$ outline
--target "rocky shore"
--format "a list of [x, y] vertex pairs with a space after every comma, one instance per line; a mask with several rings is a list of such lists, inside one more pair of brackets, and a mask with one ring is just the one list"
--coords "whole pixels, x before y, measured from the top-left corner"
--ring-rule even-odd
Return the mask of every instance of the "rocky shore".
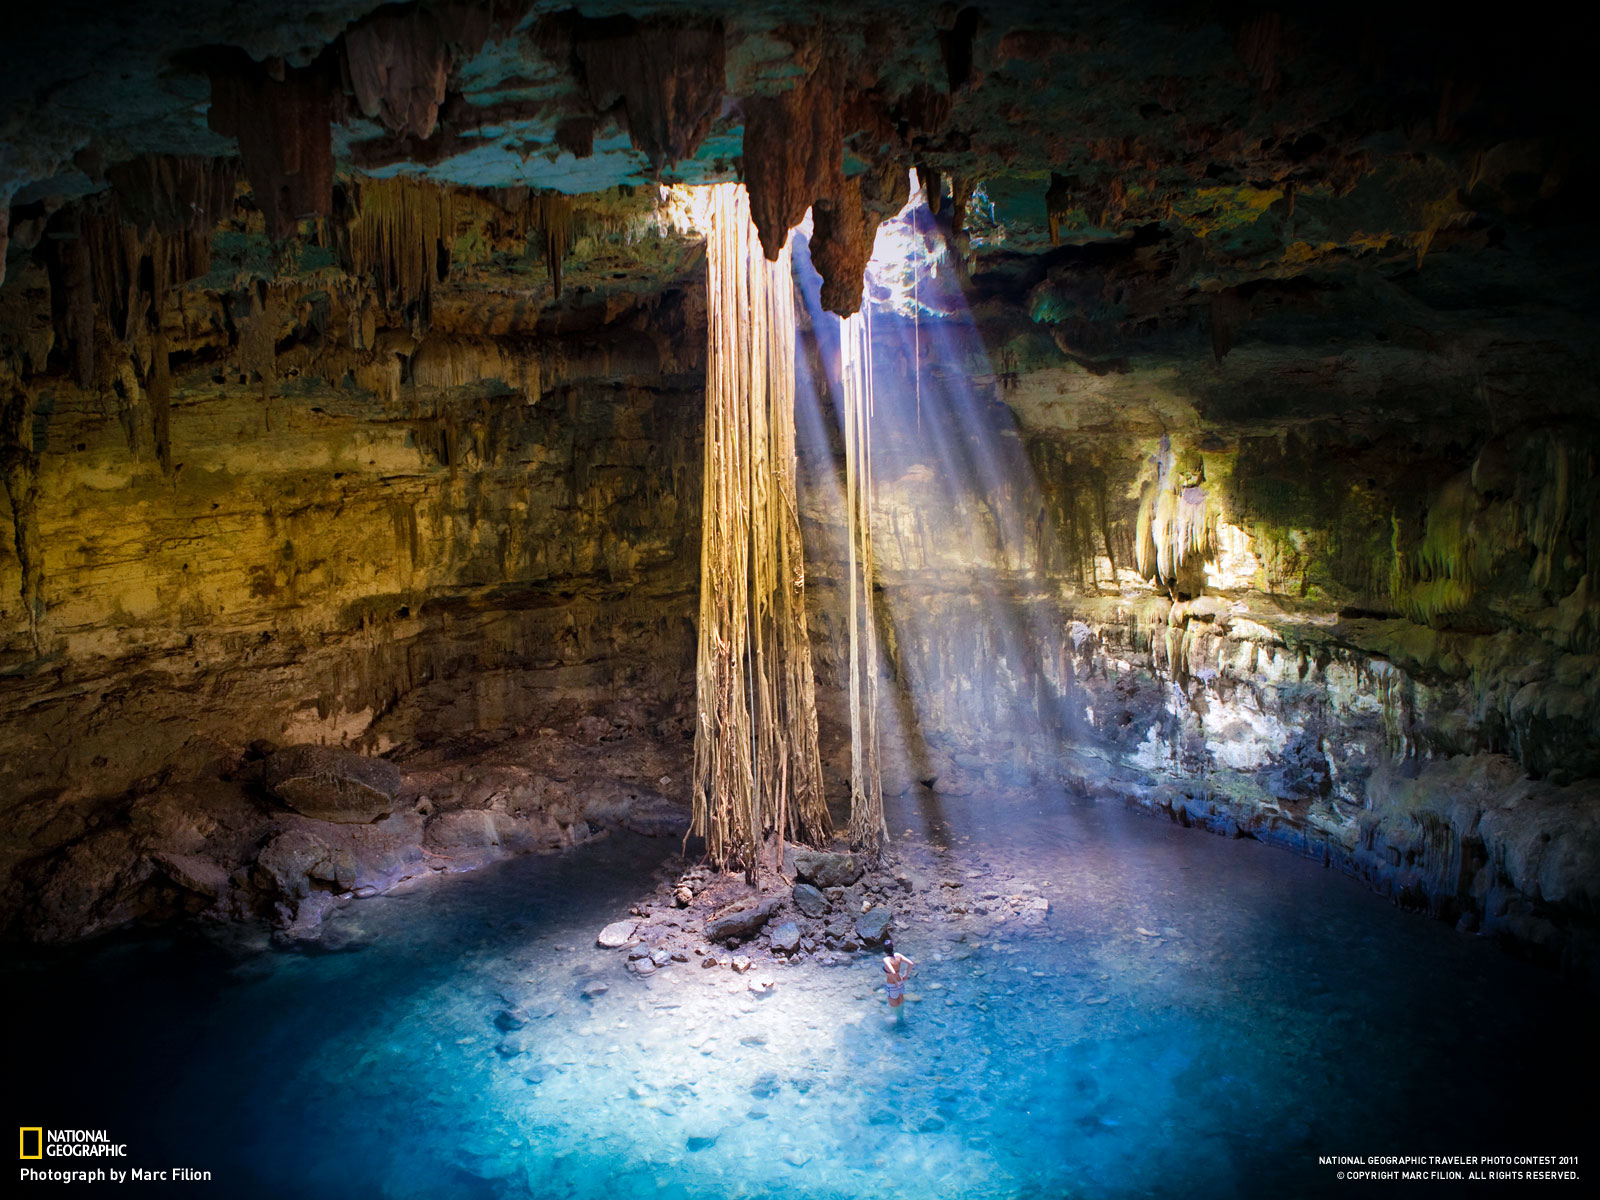
[[570, 730], [541, 729], [510, 741], [460, 740], [420, 750], [392, 761], [314, 744], [279, 748], [260, 741], [208, 777], [179, 785], [155, 785], [114, 802], [58, 813], [42, 828], [16, 830], [1, 911], [10, 935], [37, 942], [67, 942], [137, 922], [187, 917], [206, 922], [262, 924], [283, 941], [315, 940], [334, 907], [383, 892], [417, 877], [472, 870], [510, 855], [564, 850], [615, 830], [681, 835], [688, 814], [667, 797], [684, 767], [654, 739], [634, 738], [582, 721]]

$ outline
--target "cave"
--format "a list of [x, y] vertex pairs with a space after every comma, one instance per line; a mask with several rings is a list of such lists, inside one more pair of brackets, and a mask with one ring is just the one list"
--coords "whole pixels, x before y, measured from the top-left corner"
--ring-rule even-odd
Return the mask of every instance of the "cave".
[[249, 1198], [1214, 1197], [1575, 1194], [1590, 1176], [1600, 954], [1600, 270], [1591, 38], [1544, 21], [1442, 5], [874, 0], [468, 0], [79, 3], [7, 16], [0, 76], [0, 917], [22, 1186]]

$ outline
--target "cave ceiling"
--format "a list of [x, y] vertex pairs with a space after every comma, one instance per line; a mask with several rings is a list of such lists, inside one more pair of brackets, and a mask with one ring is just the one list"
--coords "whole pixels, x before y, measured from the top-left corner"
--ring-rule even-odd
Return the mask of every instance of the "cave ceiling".
[[[121, 221], [190, 234], [217, 216], [210, 247], [173, 260], [174, 283], [220, 295], [298, 279], [311, 293], [354, 275], [374, 284], [385, 313], [411, 306], [410, 331], [602, 322], [651, 295], [698, 280], [700, 234], [660, 186], [743, 179], [768, 246], [811, 208], [825, 305], [854, 310], [873, 231], [904, 202], [909, 167], [942, 198], [942, 227], [972, 312], [1025, 371], [1008, 400], [1031, 425], [1069, 431], [1117, 410], [1158, 424], [1197, 405], [1216, 423], [1314, 419], [1326, 384], [1422, 420], [1438, 415], [1440, 360], [1481, 396], [1561, 408], [1561, 398], [1518, 391], [1520, 361], [1589, 362], [1596, 264], [1587, 206], [1594, 161], [1582, 81], [1583, 38], [1475, 20], [1465, 9], [1340, 4], [1311, 11], [1249, 4], [993, 3], [969, 7], [897, 3], [541, 3], [536, 0], [393, 4], [188, 1], [137, 5], [60, 4], [8, 28], [0, 83], [0, 191], [6, 273], [37, 292], [66, 273], [56, 242], [90, 236], [74, 213], [117, 203]], [[439, 262], [375, 264], [351, 232], [363, 211], [410, 211], [442, 197]], [[12, 375], [60, 370], [73, 351], [58, 311], [48, 346], [16, 297], [0, 305]], [[1304, 380], [1305, 413], [1281, 394], [1309, 350], [1334, 364]], [[1191, 364], [1227, 358], [1234, 375], [1194, 381]], [[196, 195], [238, 188], [209, 209]], [[234, 351], [243, 334], [223, 318]]]

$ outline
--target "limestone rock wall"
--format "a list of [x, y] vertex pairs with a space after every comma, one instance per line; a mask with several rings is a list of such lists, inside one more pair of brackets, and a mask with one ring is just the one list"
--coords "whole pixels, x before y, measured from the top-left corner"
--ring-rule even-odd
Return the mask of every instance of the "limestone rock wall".
[[[1557, 488], [1566, 514], [1552, 552], [1539, 549], [1510, 498], [1537, 510], [1548, 491], [1543, 430], [1508, 436], [1449, 427], [1459, 470], [1444, 463], [1384, 477], [1381, 448], [1356, 461], [1304, 461], [1292, 473], [1278, 466], [1278, 506], [1263, 518], [1260, 463], [1240, 467], [1238, 443], [1191, 409], [1171, 433], [1130, 420], [1061, 434], [1016, 421], [996, 383], [973, 379], [965, 413], [939, 410], [924, 387], [920, 429], [892, 367], [879, 381], [878, 505], [873, 522], [881, 585], [877, 601], [887, 700], [881, 712], [886, 790], [936, 806], [939, 794], [994, 794], [997, 810], [1033, 788], [1141, 804], [1183, 823], [1277, 844], [1360, 876], [1401, 903], [1499, 936], [1585, 976], [1600, 964], [1600, 695], [1587, 562], [1592, 452], [1575, 436]], [[805, 491], [817, 666], [835, 770], [844, 762], [847, 716], [835, 685], [846, 673], [846, 626], [827, 447], [812, 442]], [[1147, 509], [1164, 444], [1206, 445], [1195, 457], [1213, 532], [1194, 562], [1170, 576], [1139, 569], [1138, 537], [1157, 516]], [[1327, 527], [1355, 524], [1381, 513], [1384, 536], [1363, 561]], [[1433, 544], [1466, 543], [1466, 568], [1445, 567]], [[1430, 611], [1414, 597], [1441, 582], [1456, 598]], [[1488, 484], [1489, 468], [1510, 458], [1522, 464]], [[1415, 513], [1409, 533], [1390, 521], [1392, 511]], [[1295, 570], [1283, 570], [1283, 546], [1301, 555]]]
[[[430, 369], [418, 350], [397, 364], [393, 390], [323, 370], [296, 381], [282, 355], [272, 387], [198, 351], [174, 373], [168, 474], [152, 452], [146, 399], [84, 392], [63, 379], [37, 380], [31, 390], [28, 513], [9, 503], [0, 517], [31, 537], [0, 546], [1, 725], [0, 782], [6, 830], [0, 861], [11, 886], [23, 864], [48, 858], [103, 828], [123, 828], [131, 800], [233, 772], [251, 742], [322, 743], [376, 753], [554, 727], [570, 733], [589, 723], [674, 744], [692, 700], [702, 389], [692, 356], [685, 371], [638, 328], [676, 319], [660, 307], [572, 335], [513, 330], [447, 343], [465, 357], [457, 378]], [[37, 608], [29, 608], [18, 544], [37, 549]], [[538, 363], [533, 382], [503, 380], [511, 360]], [[70, 932], [71, 921], [57, 913], [50, 927]]]

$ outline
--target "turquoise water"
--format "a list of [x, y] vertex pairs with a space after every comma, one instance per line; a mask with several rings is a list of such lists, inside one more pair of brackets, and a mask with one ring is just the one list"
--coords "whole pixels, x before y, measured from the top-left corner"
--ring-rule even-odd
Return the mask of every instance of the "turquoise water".
[[[556, 858], [526, 858], [345, 906], [332, 919], [324, 952], [232, 953], [196, 938], [123, 937], [69, 952], [9, 957], [5, 984], [30, 1015], [6, 1034], [19, 1124], [110, 1130], [136, 1165], [209, 1169], [214, 1182], [170, 1189], [227, 1197], [1234, 1197], [1368, 1194], [1317, 1164], [1317, 1155], [1577, 1153], [1592, 1115], [1557, 1103], [1569, 1080], [1593, 1080], [1597, 1056], [1588, 1007], [1559, 980], [1444, 926], [1398, 912], [1349, 880], [1270, 848], [1178, 829], [1141, 815], [1036, 796], [1000, 822], [975, 803], [893, 812], [906, 868], [935, 895], [965, 895], [968, 914], [913, 922], [898, 940], [921, 964], [902, 1023], [889, 1022], [876, 959], [769, 969], [772, 991], [757, 996], [732, 972], [683, 964], [637, 979], [592, 939], [677, 862], [674, 843], [620, 836]], [[999, 919], [1008, 896], [1051, 900], [1042, 926]], [[530, 1023], [508, 1036], [493, 1021], [510, 1004]], [[1427, 1186], [1396, 1181], [1375, 1190], [1410, 1197]]]

